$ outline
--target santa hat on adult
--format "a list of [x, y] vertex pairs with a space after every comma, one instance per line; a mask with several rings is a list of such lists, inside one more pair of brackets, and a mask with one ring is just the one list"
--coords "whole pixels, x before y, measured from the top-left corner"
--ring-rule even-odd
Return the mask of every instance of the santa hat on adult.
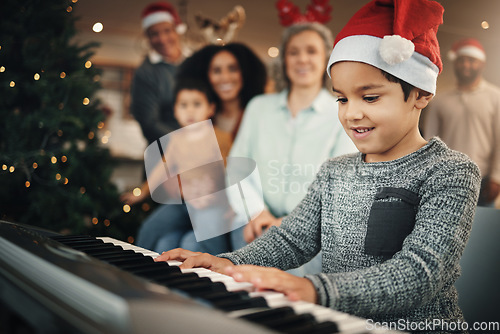
[[442, 63], [440, 55], [439, 44], [436, 36], [439, 25], [443, 22], [442, 18], [444, 9], [438, 2], [430, 0], [372, 0], [358, 11], [349, 21], [337, 36], [334, 45], [327, 67], [327, 71], [330, 76], [330, 67], [336, 62], [345, 61], [354, 61], [366, 63], [385, 71], [410, 84], [427, 92], [435, 94], [437, 77], [442, 69]]
[[448, 53], [449, 59], [453, 61], [460, 56], [468, 56], [480, 60], [484, 62], [486, 59], [486, 54], [484, 49], [481, 43], [477, 40], [473, 38], [466, 38], [458, 41], [453, 44], [452, 49]]
[[167, 2], [155, 2], [157, 3], [152, 3], [145, 7], [141, 15], [142, 19], [142, 27], [144, 31], [153, 25], [162, 22], [168, 22], [174, 24], [174, 25], [178, 34], [184, 34], [187, 28], [180, 18], [174, 6]]

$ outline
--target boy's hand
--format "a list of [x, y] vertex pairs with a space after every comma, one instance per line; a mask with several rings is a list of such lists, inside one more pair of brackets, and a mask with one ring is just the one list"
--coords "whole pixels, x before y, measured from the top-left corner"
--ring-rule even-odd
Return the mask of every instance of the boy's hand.
[[250, 221], [245, 227], [243, 231], [243, 235], [244, 239], [248, 244], [258, 237], [261, 236], [264, 231], [271, 226], [280, 226], [281, 224], [282, 218], [277, 218], [272, 215], [268, 210], [264, 210], [255, 218]]
[[241, 282], [242, 281], [252, 283], [258, 291], [268, 290], [272, 290], [283, 293], [292, 301], [302, 300], [312, 303], [317, 303], [317, 295], [316, 290], [311, 281], [306, 278], [296, 276], [275, 268], [262, 267], [251, 265], [242, 265], [234, 266], [225, 267], [225, 274], [231, 276], [237, 281]]
[[224, 269], [230, 266], [235, 266], [230, 260], [214, 256], [207, 253], [194, 252], [180, 248], [177, 248], [163, 253], [155, 259], [156, 262], [174, 260], [183, 262], [179, 267], [182, 269], [186, 269], [190, 268], [201, 267], [206, 268], [215, 272], [224, 273]]

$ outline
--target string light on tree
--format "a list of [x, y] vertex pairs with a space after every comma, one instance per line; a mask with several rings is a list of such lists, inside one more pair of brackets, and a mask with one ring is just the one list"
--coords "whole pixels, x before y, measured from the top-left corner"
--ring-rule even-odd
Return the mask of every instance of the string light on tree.
[[129, 213], [131, 211], [131, 207], [127, 204], [126, 203], [123, 207], [123, 211], [126, 213]]
[[0, 73], [6, 72], [4, 71], [6, 70], [4, 66], [0, 66]]
[[13, 81], [11, 81], [9, 85], [10, 85], [11, 88], [15, 87], [15, 82]]
[[90, 103], [90, 99], [86, 97], [86, 98], [83, 99], [83, 105], [88, 105]]
[[482, 21], [481, 23], [481, 27], [485, 30], [490, 28], [488, 27], [490, 27], [488, 22], [486, 21]]
[[92, 67], [92, 63], [90, 60], [86, 62], [84, 66], [86, 67], [84, 68], [88, 68], [87, 69]]
[[36, 73], [35, 72], [34, 79], [34, 80], [38, 81], [40, 78], [40, 74]]

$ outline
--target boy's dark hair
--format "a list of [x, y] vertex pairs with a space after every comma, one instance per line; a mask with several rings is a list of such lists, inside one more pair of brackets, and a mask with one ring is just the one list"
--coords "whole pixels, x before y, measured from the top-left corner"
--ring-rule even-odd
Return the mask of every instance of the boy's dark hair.
[[403, 91], [404, 95], [404, 101], [406, 102], [408, 99], [411, 92], [415, 87], [407, 82], [396, 77], [383, 70], [381, 70], [381, 71], [385, 78], [389, 80], [390, 82], [399, 83]]
[[198, 78], [192, 78], [184, 77], [178, 79], [175, 86], [174, 93], [174, 103], [177, 102], [178, 95], [181, 90], [195, 90], [203, 93], [206, 97], [209, 103], [215, 103], [215, 97], [212, 89], [207, 85], [205, 81], [201, 80]]

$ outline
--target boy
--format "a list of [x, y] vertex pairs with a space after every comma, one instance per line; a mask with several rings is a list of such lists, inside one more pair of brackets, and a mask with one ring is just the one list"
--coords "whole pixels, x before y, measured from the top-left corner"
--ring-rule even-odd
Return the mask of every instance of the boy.
[[[200, 266], [231, 275], [238, 281], [250, 281], [259, 289], [271, 289], [284, 293], [292, 300], [300, 299], [333, 308], [402, 330], [445, 330], [448, 324], [455, 326], [463, 321], [454, 284], [459, 274], [459, 261], [469, 235], [479, 189], [480, 177], [478, 167], [463, 154], [450, 150], [437, 137], [426, 143], [418, 131], [419, 114], [435, 93], [436, 81], [441, 65], [436, 34], [438, 25], [442, 22], [443, 9], [437, 2], [425, 0], [371, 1], [354, 15], [337, 37], [327, 69], [339, 103], [339, 117], [344, 128], [361, 153], [329, 159], [322, 167], [304, 199], [290, 215], [285, 218], [279, 228], [273, 227], [261, 237], [241, 250], [215, 257], [183, 250], [173, 250], [158, 257], [157, 261], [173, 259], [184, 261], [182, 268]], [[297, 266], [313, 257], [321, 249], [323, 253], [323, 273], [302, 278], [294, 277], [277, 269], [254, 266], [276, 267], [284, 270]]]
[[[229, 231], [228, 212], [230, 208], [225, 197], [210, 195], [225, 189], [224, 174], [224, 160], [228, 155], [232, 141], [232, 134], [220, 130], [209, 121], [215, 114], [215, 104], [210, 89], [200, 80], [182, 78], [176, 85], [175, 94], [174, 114], [182, 128], [160, 139], [164, 151], [164, 161], [147, 168], [148, 181], [143, 184], [141, 193], [143, 197], [150, 195], [156, 202], [166, 204], [159, 207], [144, 221], [138, 232], [137, 245], [149, 249], [160, 251], [176, 248], [181, 245], [186, 248], [197, 250], [201, 247], [189, 234], [194, 224], [197, 241], [203, 241], [202, 249], [210, 253], [216, 254], [230, 249], [224, 236], [214, 237]], [[147, 150], [158, 154], [158, 143], [153, 143]], [[147, 153], [146, 162], [152, 160]]]

